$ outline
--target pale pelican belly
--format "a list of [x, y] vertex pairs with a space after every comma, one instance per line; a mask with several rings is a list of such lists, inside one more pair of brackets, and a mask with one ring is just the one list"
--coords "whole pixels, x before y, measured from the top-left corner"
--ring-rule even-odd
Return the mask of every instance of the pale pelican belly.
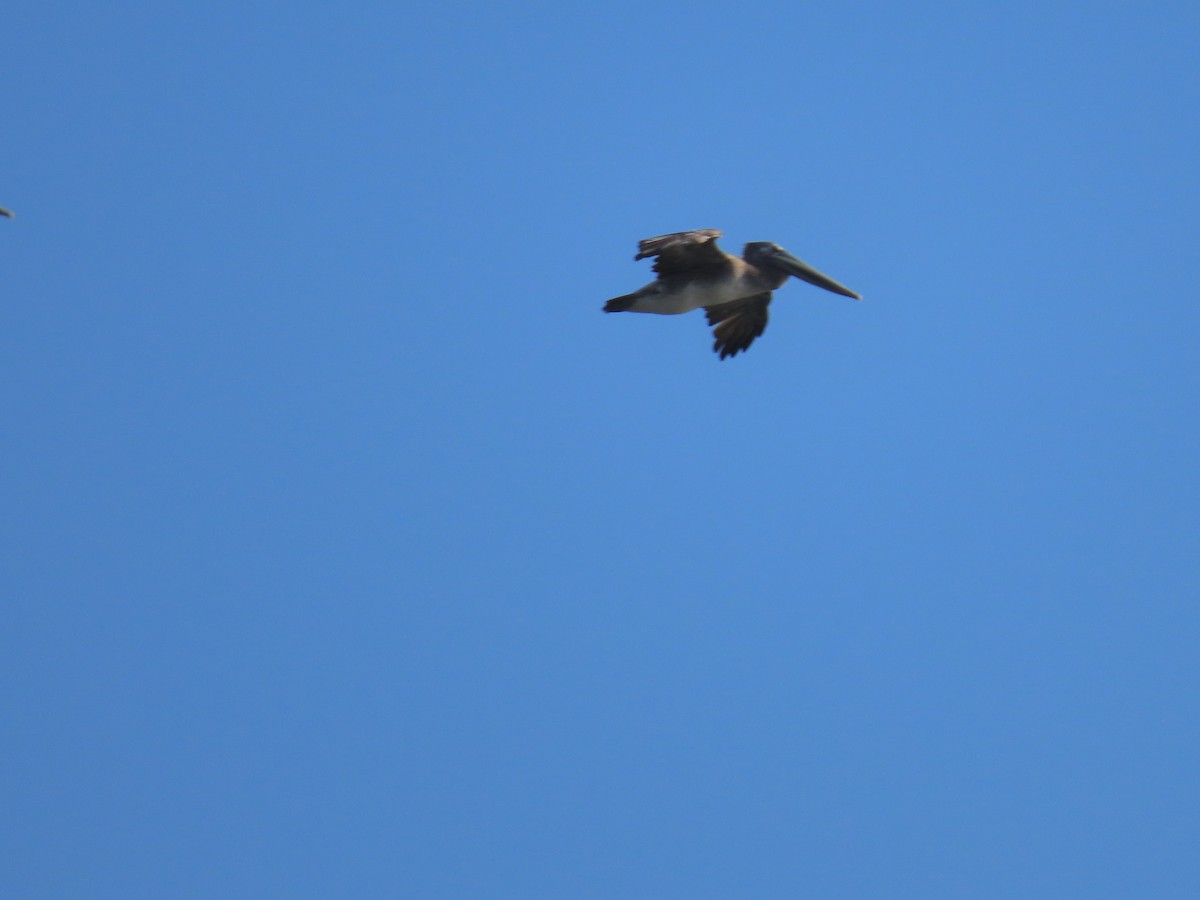
[[700, 308], [719, 305], [748, 297], [762, 292], [762, 287], [747, 283], [742, 277], [714, 281], [695, 281], [683, 285], [667, 287], [658, 281], [637, 292], [637, 298], [630, 307], [628, 311], [662, 314], [681, 314]]

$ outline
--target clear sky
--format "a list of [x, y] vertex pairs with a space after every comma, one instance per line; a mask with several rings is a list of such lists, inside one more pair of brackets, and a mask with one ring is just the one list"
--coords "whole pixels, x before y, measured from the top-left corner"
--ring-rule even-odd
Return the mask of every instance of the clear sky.
[[[0, 202], [18, 215], [0, 222], [2, 426], [0, 893], [5, 897], [1200, 898], [1200, 477], [1200, 277], [1200, 6], [1193, 2], [831, 3], [46, 3], [4, 10]], [[724, 229], [726, 248], [774, 240], [866, 297], [859, 304], [793, 281], [776, 294], [768, 332], [743, 356], [718, 362], [703, 316], [603, 315], [602, 302], [651, 280], [636, 240], [692, 227]]]

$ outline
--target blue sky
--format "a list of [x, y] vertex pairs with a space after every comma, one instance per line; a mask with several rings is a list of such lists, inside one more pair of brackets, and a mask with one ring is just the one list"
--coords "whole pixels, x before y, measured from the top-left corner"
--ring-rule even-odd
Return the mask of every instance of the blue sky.
[[[1186, 3], [351, 4], [44, 4], [5, 10], [0, 199], [18, 218], [1, 221], [3, 430], [3, 892], [6, 897], [1198, 897], [1200, 797], [1198, 297], [1194, 242], [1200, 231], [1200, 8]], [[719, 363], [702, 317], [604, 316], [601, 304], [650, 280], [633, 255], [638, 238], [702, 226], [726, 231], [725, 247], [774, 240], [864, 295], [860, 305], [793, 281], [776, 295], [769, 330], [746, 355]]]

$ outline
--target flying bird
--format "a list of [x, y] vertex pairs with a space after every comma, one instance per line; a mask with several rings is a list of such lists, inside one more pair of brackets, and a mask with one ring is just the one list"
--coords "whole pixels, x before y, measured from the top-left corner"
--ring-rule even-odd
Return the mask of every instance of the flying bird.
[[746, 243], [741, 259], [724, 251], [715, 243], [724, 233], [714, 229], [702, 229], [659, 236], [640, 241], [636, 260], [654, 256], [653, 270], [659, 275], [655, 281], [632, 293], [606, 301], [604, 312], [639, 312], [672, 315], [704, 308], [715, 338], [713, 348], [722, 360], [745, 350], [765, 331], [771, 294], [793, 276], [824, 289], [860, 301], [860, 296], [769, 241]]
[[6, 208], [0, 207], [0, 216], [11, 218], [15, 217], [14, 213]]

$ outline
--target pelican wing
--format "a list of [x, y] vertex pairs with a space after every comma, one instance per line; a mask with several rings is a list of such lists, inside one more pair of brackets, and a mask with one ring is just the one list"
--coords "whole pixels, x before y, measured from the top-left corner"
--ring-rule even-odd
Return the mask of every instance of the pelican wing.
[[771, 298], [770, 291], [735, 301], [705, 308], [709, 326], [714, 326], [713, 332], [715, 339], [713, 347], [722, 360], [748, 349], [755, 339], [763, 334], [768, 321], [768, 308]]
[[716, 244], [716, 240], [724, 234], [715, 229], [703, 229], [692, 231], [668, 234], [639, 241], [639, 250], [635, 260], [656, 256], [653, 270], [661, 276], [682, 274], [726, 263], [729, 258]]

